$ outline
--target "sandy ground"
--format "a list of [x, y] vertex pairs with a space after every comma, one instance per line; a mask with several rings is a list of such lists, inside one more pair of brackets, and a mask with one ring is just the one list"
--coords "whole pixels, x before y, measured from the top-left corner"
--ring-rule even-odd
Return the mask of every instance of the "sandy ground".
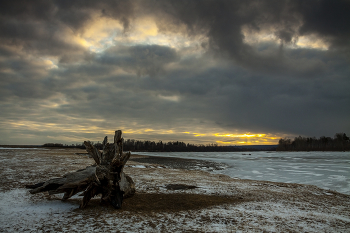
[[[33, 184], [92, 165], [92, 160], [81, 154], [86, 151], [74, 149], [56, 149], [52, 150], [38, 149], [7, 150], [1, 149], [0, 154], [0, 232], [164, 232], [350, 232], [350, 196], [308, 185], [291, 184], [261, 181], [233, 179], [227, 176], [210, 174], [206, 170], [223, 169], [224, 165], [194, 160], [188, 161], [179, 159], [149, 158], [142, 156], [133, 155], [125, 168], [125, 172], [131, 176], [136, 184], [136, 196], [125, 199], [121, 210], [116, 210], [109, 206], [100, 205], [98, 198], [91, 200], [86, 209], [78, 209], [82, 197], [76, 196], [62, 203], [59, 195], [49, 196], [45, 193], [32, 195], [24, 188], [25, 184]], [[187, 170], [181, 168], [194, 169]]]

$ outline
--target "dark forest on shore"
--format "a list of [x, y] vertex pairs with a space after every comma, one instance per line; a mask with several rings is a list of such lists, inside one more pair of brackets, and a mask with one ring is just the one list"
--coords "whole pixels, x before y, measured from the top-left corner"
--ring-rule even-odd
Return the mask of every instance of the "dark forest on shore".
[[[214, 143], [205, 145], [201, 144], [192, 144], [179, 141], [164, 142], [160, 141], [156, 142], [147, 140], [140, 140], [128, 139], [124, 140], [123, 148], [125, 151], [140, 152], [228, 152], [251, 151], [350, 151], [350, 138], [344, 133], [336, 133], [333, 138], [322, 136], [320, 138], [312, 137], [306, 137], [298, 136], [293, 139], [283, 138], [279, 139], [278, 145], [257, 145], [235, 146], [222, 146]], [[42, 147], [57, 148], [78, 148], [85, 149], [84, 143], [77, 144], [48, 143], [42, 145]], [[102, 142], [91, 142], [95, 147], [102, 150]], [[32, 146], [19, 146], [9, 145], [8, 147], [34, 147]]]
[[[139, 140], [129, 139], [125, 139], [123, 145], [123, 151], [142, 152], [227, 152], [250, 151], [276, 151], [276, 145], [250, 146], [221, 146], [217, 144], [205, 144], [207, 145], [199, 144], [194, 144], [186, 143], [179, 141], [166, 142], [158, 141], [158, 142], [146, 140], [143, 141]], [[47, 143], [42, 146], [45, 147], [57, 147], [74, 148], [78, 148], [85, 149], [84, 144], [75, 144], [69, 145], [57, 143]], [[102, 150], [102, 142], [91, 142], [95, 147]]]
[[348, 136], [344, 133], [336, 133], [333, 138], [329, 137], [321, 136], [320, 138], [310, 137], [295, 137], [294, 140], [289, 139], [285, 138], [284, 139], [280, 139], [276, 150], [279, 151], [346, 151], [350, 150], [350, 141]]

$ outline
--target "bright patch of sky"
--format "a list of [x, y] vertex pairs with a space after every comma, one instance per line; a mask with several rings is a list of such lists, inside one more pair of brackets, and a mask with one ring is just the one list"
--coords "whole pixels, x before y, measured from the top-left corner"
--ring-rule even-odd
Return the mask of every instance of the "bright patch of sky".
[[[113, 46], [129, 46], [143, 44], [153, 45], [154, 44], [171, 47], [178, 50], [185, 49], [193, 55], [193, 53], [203, 54], [204, 50], [201, 45], [202, 43], [207, 41], [207, 38], [202, 36], [194, 38], [190, 38], [180, 33], [164, 33], [159, 31], [154, 19], [148, 17], [138, 18], [134, 20], [129, 29], [124, 31], [123, 26], [118, 20], [102, 17], [96, 15], [94, 19], [91, 23], [83, 32], [78, 35], [74, 35], [74, 41], [86, 48], [91, 52], [100, 53]], [[188, 50], [190, 48], [196, 48], [194, 49]]]
[[280, 135], [262, 134], [257, 134], [247, 133], [243, 134], [235, 133], [217, 133], [213, 135], [221, 139], [215, 141], [219, 144], [233, 145], [238, 144], [277, 144], [277, 140], [281, 137]]
[[87, 48], [92, 52], [97, 52], [95, 53], [101, 52], [110, 47], [114, 45], [114, 38], [118, 36], [123, 36], [123, 27], [121, 23], [117, 20], [105, 17], [101, 17], [95, 14], [94, 19], [90, 25], [85, 28], [83, 32], [79, 35], [77, 40], [79, 40], [81, 45]]
[[[263, 30], [258, 33], [255, 31], [253, 31], [246, 27], [242, 27], [242, 33], [244, 37], [244, 42], [252, 46], [257, 46], [260, 44], [264, 44], [269, 43], [279, 45], [281, 44], [281, 40], [277, 37], [275, 31], [271, 30]], [[284, 46], [291, 49], [303, 48], [323, 50], [328, 50], [329, 45], [326, 42], [314, 35], [309, 35], [307, 36], [300, 36], [296, 38], [292, 38], [291, 42], [289, 43], [284, 43]]]
[[165, 100], [173, 102], [179, 102], [180, 100], [180, 96], [175, 95], [171, 96], [158, 95], [159, 98]]

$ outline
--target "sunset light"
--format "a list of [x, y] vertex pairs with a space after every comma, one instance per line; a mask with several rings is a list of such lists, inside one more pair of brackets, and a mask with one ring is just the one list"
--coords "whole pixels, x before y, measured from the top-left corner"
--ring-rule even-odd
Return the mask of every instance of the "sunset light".
[[350, 224], [350, 0], [103, 0], [1, 0], [0, 8], [0, 232], [289, 232], [349, 232]]
[[[275, 9], [263, 1], [247, 3], [225, 1], [220, 9], [215, 1], [209, 1], [204, 4], [197, 2], [166, 2], [128, 1], [111, 4], [105, 1], [94, 1], [90, 3], [61, 4], [49, 0], [47, 4], [35, 3], [22, 12], [16, 9], [0, 16], [4, 22], [0, 28], [0, 73], [1, 77], [0, 118], [1, 133], [0, 144], [22, 143], [29, 144], [43, 144], [50, 138], [65, 143], [81, 143], [84, 139], [99, 140], [103, 134], [112, 135], [115, 129], [124, 129], [124, 137], [137, 140], [178, 141], [196, 144], [243, 145], [276, 144], [280, 138], [302, 135], [317, 136], [334, 134], [335, 129], [349, 131], [347, 121], [349, 113], [347, 108], [349, 96], [347, 38], [348, 26], [344, 20], [332, 21], [328, 18], [315, 20], [305, 15], [310, 10], [318, 11], [325, 8], [303, 9], [304, 5], [288, 2], [278, 5]], [[72, 137], [72, 142], [66, 140]]]

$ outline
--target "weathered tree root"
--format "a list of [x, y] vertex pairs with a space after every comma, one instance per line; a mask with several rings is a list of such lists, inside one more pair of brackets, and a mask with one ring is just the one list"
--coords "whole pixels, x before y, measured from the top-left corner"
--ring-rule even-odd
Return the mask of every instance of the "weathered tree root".
[[83, 142], [87, 151], [94, 160], [96, 164], [77, 171], [72, 173], [65, 174], [62, 178], [56, 178], [33, 185], [27, 185], [26, 187], [30, 189], [30, 193], [33, 194], [48, 191], [49, 195], [61, 193], [64, 193], [62, 200], [66, 200], [78, 193], [82, 192], [83, 199], [80, 208], [84, 208], [93, 197], [99, 194], [102, 194], [101, 202], [108, 202], [117, 209], [121, 208], [123, 199], [134, 195], [135, 191], [135, 185], [131, 177], [126, 175], [123, 171], [124, 166], [130, 157], [130, 152], [123, 153], [123, 138], [121, 138], [122, 130], [116, 130], [114, 138], [114, 143], [110, 145], [107, 141], [107, 135], [104, 139], [103, 144], [103, 151], [101, 152], [88, 141]]

